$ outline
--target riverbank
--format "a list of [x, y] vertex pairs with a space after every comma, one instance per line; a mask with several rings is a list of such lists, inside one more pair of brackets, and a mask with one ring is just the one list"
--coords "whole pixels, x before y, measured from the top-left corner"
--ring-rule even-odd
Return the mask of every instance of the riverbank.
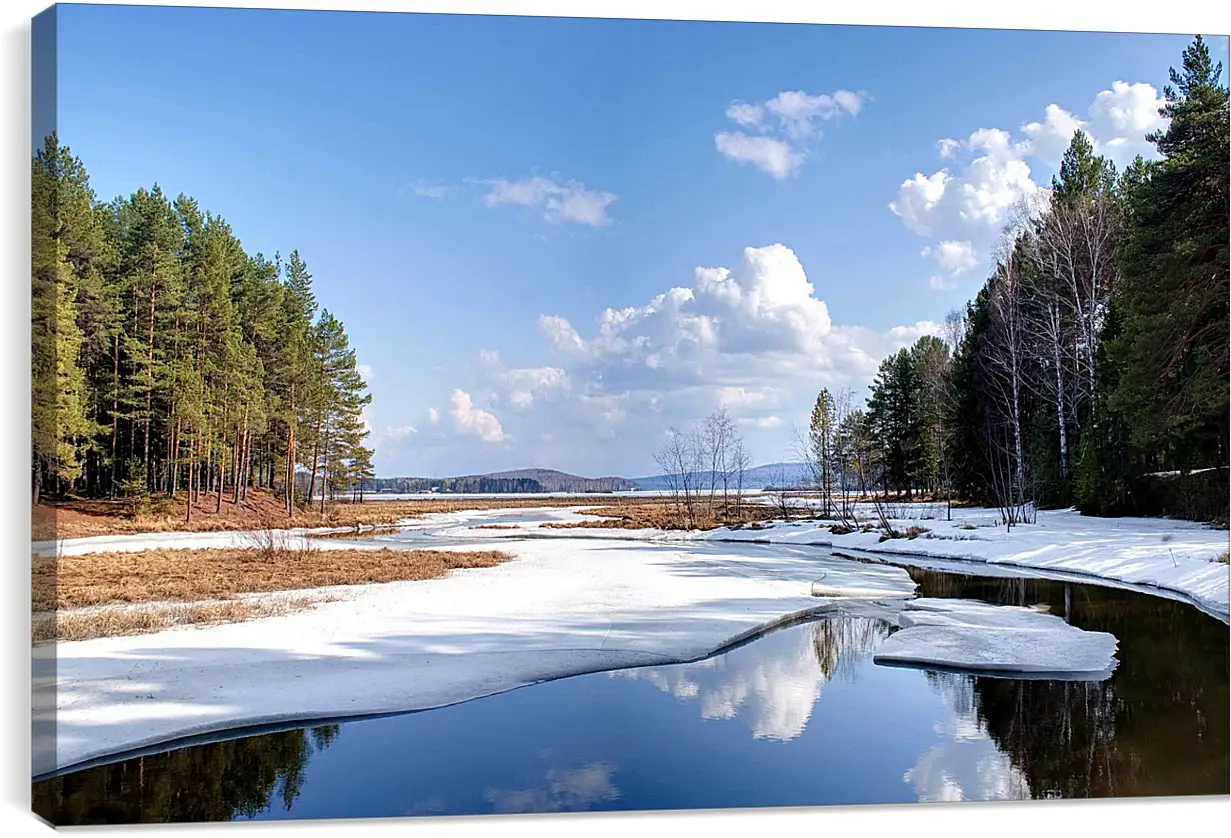
[[[616, 539], [520, 539], [499, 544], [515, 560], [438, 579], [305, 591], [302, 595], [342, 597], [304, 611], [247, 622], [36, 647], [34, 682], [36, 774], [121, 751], [191, 735], [283, 720], [333, 718], [431, 708], [572, 674], [698, 658], [771, 624], [837, 605], [844, 588], [859, 592], [850, 607], [875, 609], [871, 600], [901, 601], [913, 595], [915, 584], [903, 569], [748, 545], [658, 544]], [[834, 597], [812, 597], [811, 582], [823, 576]], [[441, 545], [439, 549], [465, 553], [470, 544]]]

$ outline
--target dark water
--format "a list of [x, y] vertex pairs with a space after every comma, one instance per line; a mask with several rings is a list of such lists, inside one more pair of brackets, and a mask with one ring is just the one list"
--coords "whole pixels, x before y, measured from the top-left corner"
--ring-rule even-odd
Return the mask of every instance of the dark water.
[[1004, 604], [1046, 604], [1081, 628], [1110, 631], [1120, 639], [1118, 669], [1101, 683], [998, 679], [877, 666], [870, 657], [892, 628], [881, 620], [840, 616], [790, 627], [705, 662], [573, 677], [433, 711], [262, 735], [187, 748], [86, 770], [34, 784], [34, 810], [56, 825], [150, 822], [880, 803], [970, 799], [1228, 794], [1228, 627], [1183, 603], [1112, 589], [1034, 580], [985, 578], [912, 569], [921, 596], [967, 597]]

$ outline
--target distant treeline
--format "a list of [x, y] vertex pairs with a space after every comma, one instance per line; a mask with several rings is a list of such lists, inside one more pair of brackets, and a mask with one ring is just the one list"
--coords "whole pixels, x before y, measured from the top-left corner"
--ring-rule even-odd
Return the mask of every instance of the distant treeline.
[[405, 494], [434, 491], [448, 493], [482, 493], [486, 494], [507, 493], [532, 493], [548, 491], [536, 480], [528, 478], [497, 478], [482, 476], [438, 478], [379, 478], [364, 482], [364, 491], [368, 492]]

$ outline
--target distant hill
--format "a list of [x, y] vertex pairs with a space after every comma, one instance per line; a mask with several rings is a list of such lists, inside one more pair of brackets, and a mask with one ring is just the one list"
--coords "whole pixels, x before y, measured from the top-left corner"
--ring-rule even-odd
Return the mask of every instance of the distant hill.
[[594, 478], [581, 477], [556, 470], [537, 468], [527, 468], [493, 473], [485, 476], [490, 478], [507, 479], [530, 479], [538, 482], [544, 492], [606, 492], [631, 490], [636, 488], [634, 482], [623, 478], [610, 476]]
[[[745, 472], [744, 485], [746, 489], [761, 489], [772, 486], [786, 485], [791, 486], [799, 484], [807, 477], [809, 467], [804, 463], [773, 463], [752, 468]], [[644, 490], [666, 490], [670, 488], [670, 484], [666, 476], [658, 475], [632, 479], [638, 488]], [[700, 478], [705, 486], [709, 484], [710, 472], [701, 472]]]
[[[525, 468], [484, 474], [437, 478], [414, 477], [377, 478], [364, 486], [367, 491], [394, 493], [417, 493], [433, 491], [448, 493], [523, 493], [548, 492], [592, 493], [639, 490], [662, 491], [671, 488], [667, 478], [661, 475], [630, 479], [612, 476], [589, 478], [545, 468]], [[781, 485], [794, 486], [805, 480], [808, 467], [803, 463], [772, 463], [749, 469], [745, 474], [744, 485], [746, 489], [759, 489]], [[708, 486], [709, 472], [700, 474], [701, 481]]]
[[438, 478], [412, 477], [377, 478], [366, 485], [370, 491], [394, 493], [417, 493], [422, 492], [503, 493], [566, 492], [587, 493], [635, 490], [634, 482], [618, 477], [587, 478], [550, 469], [528, 468], [477, 475]]

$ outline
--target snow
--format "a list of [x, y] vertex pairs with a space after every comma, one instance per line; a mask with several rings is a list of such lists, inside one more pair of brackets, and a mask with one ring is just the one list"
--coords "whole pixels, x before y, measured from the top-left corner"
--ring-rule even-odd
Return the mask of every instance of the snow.
[[952, 522], [943, 520], [943, 505], [938, 520], [899, 517], [894, 523], [900, 531], [913, 524], [926, 527], [929, 531], [914, 539], [880, 540], [880, 531], [834, 535], [827, 531], [832, 522], [777, 523], [765, 531], [711, 531], [700, 536], [709, 539], [762, 541], [772, 543], [829, 543], [834, 549], [853, 548], [869, 553], [928, 557], [1022, 567], [1170, 591], [1180, 595], [1203, 610], [1226, 620], [1231, 609], [1229, 594], [1231, 570], [1215, 559], [1228, 550], [1228, 532], [1192, 522], [1164, 519], [1088, 517], [1073, 510], [1039, 511], [1036, 523], [1016, 525], [1011, 531], [995, 525], [999, 512], [987, 509], [954, 509]]
[[[34, 679], [36, 774], [179, 738], [249, 725], [428, 709], [570, 674], [696, 659], [798, 615], [843, 607], [842, 585], [880, 592], [882, 600], [899, 602], [913, 595], [916, 586], [902, 568], [860, 564], [811, 551], [787, 551], [753, 545], [659, 544], [613, 539], [522, 539], [499, 542], [517, 559], [492, 568], [461, 571], [441, 579], [349, 587], [346, 599], [302, 612], [241, 623], [57, 644], [36, 657]], [[812, 597], [811, 583], [822, 576], [835, 582], [829, 598]], [[470, 545], [449, 542], [438, 549], [465, 549]]]
[[[954, 510], [954, 521], [922, 520], [930, 531], [917, 538], [880, 542], [878, 532], [831, 536], [826, 522], [776, 523], [765, 528], [678, 532], [548, 528], [542, 524], [594, 519], [573, 508], [490, 510], [424, 516], [398, 531], [330, 542], [340, 549], [493, 548], [512, 552], [517, 560], [434, 580], [348, 587], [342, 599], [301, 612], [242, 623], [43, 646], [35, 650], [35, 774], [181, 738], [250, 725], [427, 709], [572, 674], [697, 659], [776, 624], [817, 610], [882, 608], [891, 616], [916, 589], [904, 570], [890, 564], [861, 564], [815, 549], [824, 544], [899, 557], [905, 563], [963, 560], [1053, 577], [1094, 577], [1118, 584], [1164, 588], [1227, 620], [1229, 567], [1211, 560], [1227, 549], [1227, 533], [1170, 520], [1086, 518], [1072, 511], [1040, 512], [1036, 524], [995, 528], [996, 510]], [[1025, 673], [1050, 672], [1061, 663], [1090, 675], [1099, 655], [1114, 652], [1114, 639], [1080, 637], [1048, 615], [989, 616], [972, 605], [957, 611], [910, 609], [895, 640], [905, 661]], [[53, 554], [166, 547], [253, 546], [244, 533], [165, 533], [67, 540], [44, 546]], [[502, 524], [515, 529], [479, 529], [483, 524]], [[313, 531], [299, 530], [290, 537], [305, 540]]]
[[985, 673], [1027, 674], [1050, 677], [1079, 676], [1093, 680], [1108, 678], [1115, 665], [1116, 638], [1109, 633], [1086, 631], [1067, 624], [1061, 617], [1034, 608], [990, 605], [969, 600], [923, 598], [906, 603], [898, 618], [900, 630], [885, 640], [873, 657], [876, 663], [969, 670]]
[[[1157, 589], [1178, 596], [1226, 622], [1230, 613], [1231, 569], [1215, 559], [1229, 548], [1228, 532], [1194, 522], [1144, 518], [1100, 518], [1084, 516], [1074, 510], [1038, 511], [1035, 523], [1018, 525], [1008, 532], [1000, 523], [999, 510], [976, 508], [955, 509], [947, 522], [943, 504], [891, 504], [895, 527], [901, 531], [914, 524], [929, 530], [916, 538], [881, 541], [881, 530], [835, 535], [830, 532], [831, 521], [773, 522], [760, 529], [725, 528], [702, 532], [666, 532], [659, 530], [585, 529], [545, 528], [542, 523], [595, 519], [579, 512], [588, 507], [524, 510], [503, 514], [499, 521], [517, 530], [474, 530], [476, 524], [498, 521], [479, 512], [426, 517], [436, 519], [415, 529], [431, 535], [464, 538], [522, 537], [611, 538], [644, 540], [659, 543], [750, 543], [855, 549], [869, 554], [932, 558], [1031, 569], [1057, 578], [1102, 580], [1139, 589]], [[861, 520], [871, 524], [872, 507], [861, 503], [855, 512]]]
[[[204, 532], [168, 532], [95, 536], [32, 543], [32, 555], [37, 556], [72, 556], [98, 552], [135, 552], [157, 549], [183, 549], [253, 547], [256, 532], [230, 531], [208, 531]], [[355, 527], [277, 529], [281, 537], [286, 538], [288, 545], [300, 544], [307, 536], [356, 531]]]

